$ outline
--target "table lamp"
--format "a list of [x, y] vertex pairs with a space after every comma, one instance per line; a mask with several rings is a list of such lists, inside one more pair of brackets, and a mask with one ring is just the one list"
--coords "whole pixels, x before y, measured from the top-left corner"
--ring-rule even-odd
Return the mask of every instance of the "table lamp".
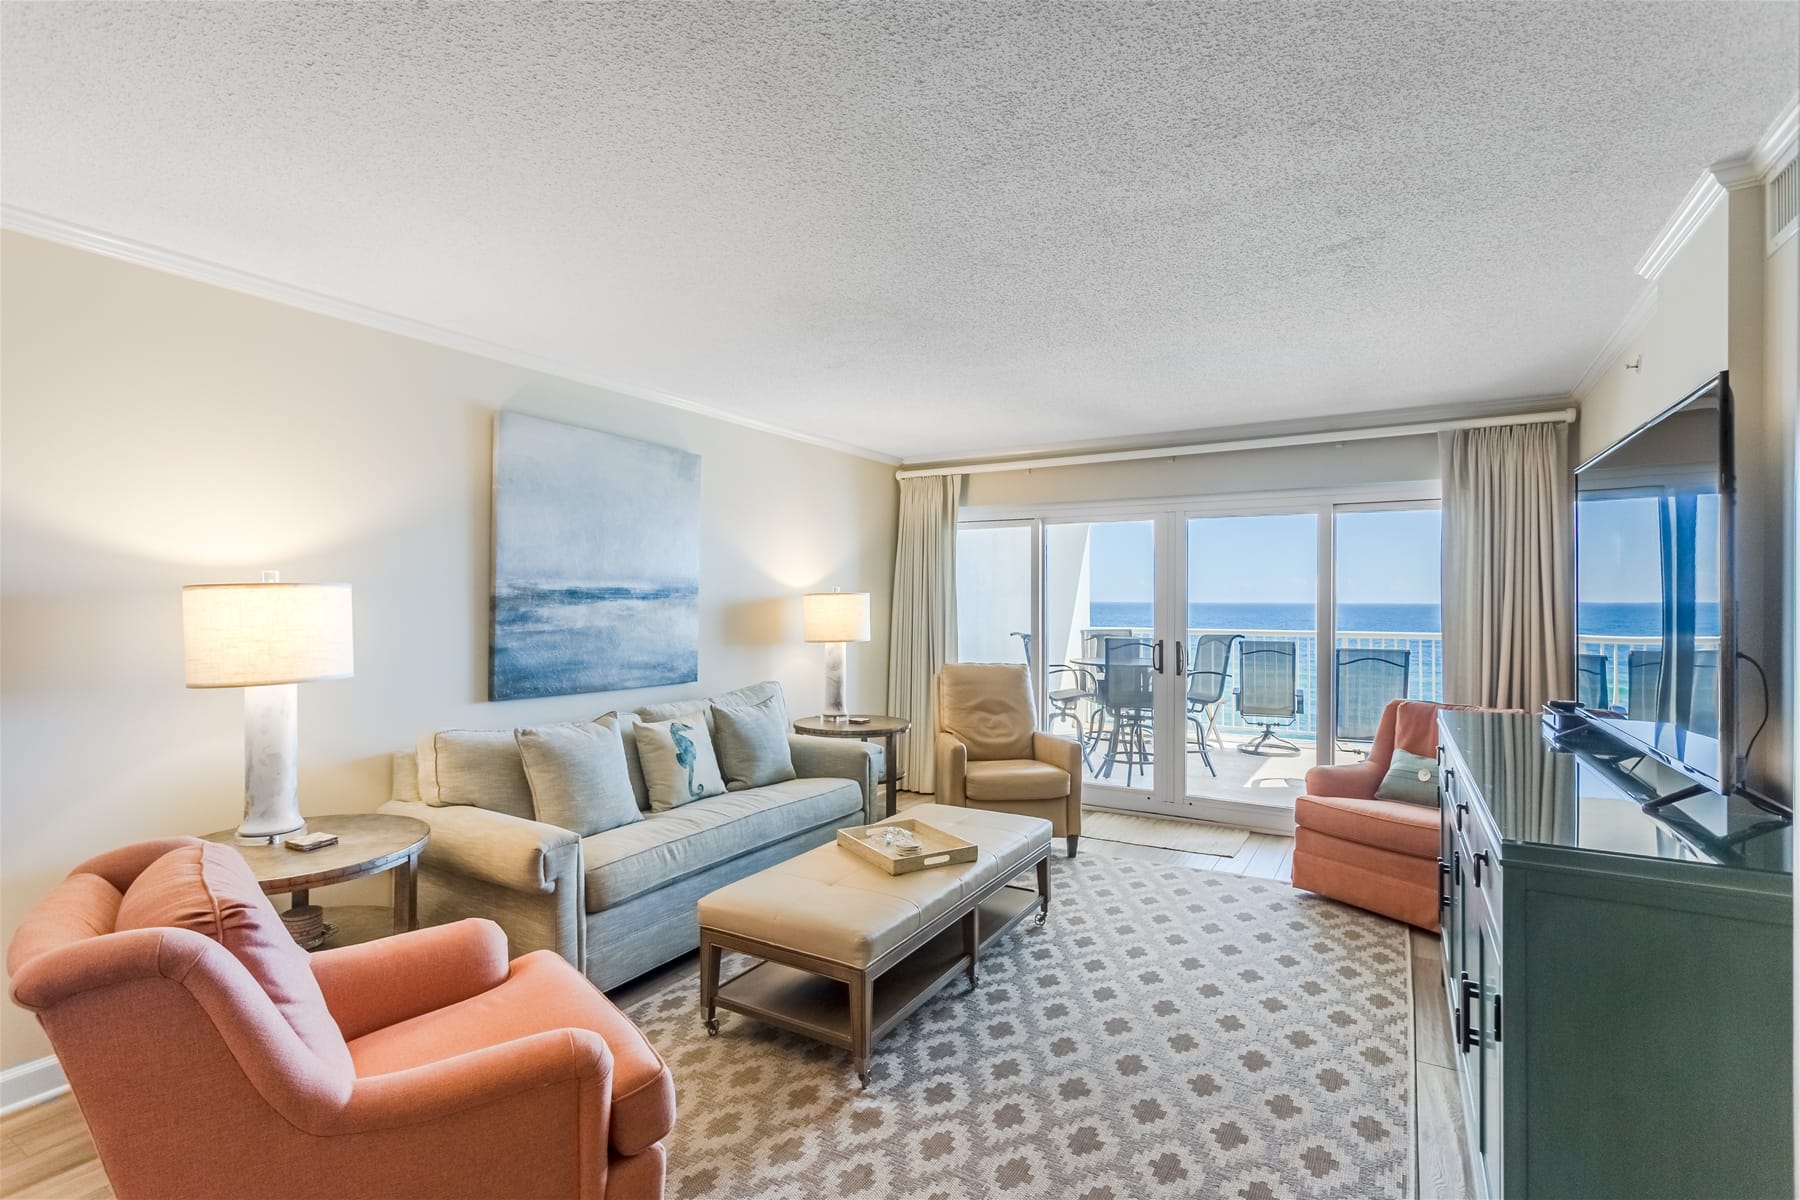
[[826, 643], [826, 680], [824, 716], [840, 720], [846, 717], [845, 699], [847, 680], [846, 643], [870, 641], [870, 595], [865, 592], [845, 593], [835, 590], [828, 593], [808, 593], [803, 598], [804, 639], [809, 643]]
[[189, 688], [243, 687], [245, 704], [245, 808], [236, 838], [245, 844], [272, 844], [306, 826], [297, 804], [297, 683], [350, 677], [353, 673], [352, 603], [350, 585], [281, 583], [278, 572], [264, 571], [261, 583], [189, 585], [182, 592], [186, 683]]

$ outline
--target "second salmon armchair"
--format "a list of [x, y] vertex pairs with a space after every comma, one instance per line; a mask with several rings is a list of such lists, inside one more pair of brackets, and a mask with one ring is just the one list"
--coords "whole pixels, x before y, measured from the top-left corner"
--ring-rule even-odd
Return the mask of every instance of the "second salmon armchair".
[[1013, 664], [950, 664], [940, 670], [937, 677], [936, 789], [938, 803], [1041, 817], [1052, 821], [1053, 835], [1065, 838], [1069, 857], [1076, 857], [1081, 824], [1082, 757], [1079, 742], [1038, 731], [1027, 667]]
[[38, 1015], [74, 1093], [119, 1200], [265, 1196], [382, 1200], [398, 1197], [566, 1197], [572, 1200], [654, 1200], [664, 1194], [664, 1139], [673, 1127], [675, 1097], [669, 1069], [636, 1027], [567, 962], [545, 950], [508, 961], [506, 938], [492, 921], [467, 920], [309, 956], [296, 945], [236, 850], [191, 837], [128, 846], [82, 864], [25, 917], [7, 956], [14, 1001]]
[[1406, 803], [1376, 798], [1397, 748], [1426, 759], [1435, 759], [1438, 742], [1437, 715], [1443, 705], [1423, 701], [1393, 700], [1385, 708], [1368, 759], [1356, 764], [1314, 767], [1306, 773], [1306, 792], [1296, 800], [1292, 885], [1431, 931], [1439, 930], [1439, 811], [1435, 804]]

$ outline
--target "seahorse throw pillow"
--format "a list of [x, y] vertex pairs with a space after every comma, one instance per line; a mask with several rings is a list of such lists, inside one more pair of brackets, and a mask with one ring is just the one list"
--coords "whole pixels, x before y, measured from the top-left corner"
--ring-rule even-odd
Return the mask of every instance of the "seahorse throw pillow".
[[713, 745], [703, 714], [698, 712], [689, 717], [638, 724], [636, 735], [637, 747], [652, 811], [664, 811], [692, 801], [724, 793], [726, 789]]

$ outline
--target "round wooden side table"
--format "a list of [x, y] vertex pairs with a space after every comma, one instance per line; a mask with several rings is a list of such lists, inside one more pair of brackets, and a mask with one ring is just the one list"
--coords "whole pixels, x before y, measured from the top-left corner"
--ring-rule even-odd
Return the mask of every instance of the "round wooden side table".
[[897, 737], [910, 729], [910, 720], [896, 716], [853, 714], [844, 718], [813, 716], [793, 721], [793, 730], [802, 735], [857, 739], [863, 741], [878, 737], [884, 740], [885, 808], [887, 817], [897, 814], [897, 786], [902, 774], [898, 767], [896, 755]]
[[[339, 842], [315, 851], [290, 850], [283, 845], [239, 845], [233, 829], [206, 834], [207, 840], [232, 846], [245, 857], [265, 895], [290, 894], [292, 905], [282, 918], [297, 942], [310, 951], [360, 943], [417, 928], [417, 862], [431, 832], [427, 823], [410, 817], [364, 813], [307, 817], [307, 831], [336, 834]], [[310, 889], [392, 871], [394, 875], [392, 907], [348, 905], [316, 910], [309, 902]]]

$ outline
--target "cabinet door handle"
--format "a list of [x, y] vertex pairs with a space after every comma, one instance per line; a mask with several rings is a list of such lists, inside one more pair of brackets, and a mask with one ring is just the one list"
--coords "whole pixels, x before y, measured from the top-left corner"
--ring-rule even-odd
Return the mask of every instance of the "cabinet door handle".
[[1469, 805], [1465, 802], [1459, 802], [1455, 805], [1456, 811], [1456, 820], [1457, 828], [1460, 832], [1464, 827], [1465, 819], [1469, 810]]
[[1439, 906], [1441, 910], [1448, 907], [1450, 903], [1450, 865], [1440, 857], [1437, 861], [1438, 873]]
[[1473, 868], [1473, 882], [1476, 887], [1482, 886], [1483, 865], [1489, 865], [1489, 855], [1487, 851], [1479, 851], [1472, 854]]
[[1481, 1032], [1474, 1022], [1475, 1006], [1480, 1004], [1480, 985], [1478, 981], [1470, 980], [1465, 972], [1460, 976], [1461, 1010], [1462, 1016], [1459, 1033], [1462, 1053], [1480, 1045]]

